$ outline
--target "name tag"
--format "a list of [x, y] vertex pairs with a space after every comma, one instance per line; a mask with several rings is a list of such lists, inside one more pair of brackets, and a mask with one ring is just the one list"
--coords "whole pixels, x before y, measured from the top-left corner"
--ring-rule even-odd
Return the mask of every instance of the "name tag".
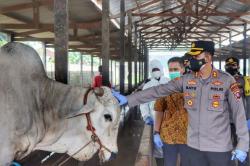
[[196, 90], [197, 87], [191, 86], [186, 86], [186, 89], [189, 90]]
[[223, 91], [224, 89], [225, 88], [212, 87], [211, 86], [211, 90], [216, 91]]

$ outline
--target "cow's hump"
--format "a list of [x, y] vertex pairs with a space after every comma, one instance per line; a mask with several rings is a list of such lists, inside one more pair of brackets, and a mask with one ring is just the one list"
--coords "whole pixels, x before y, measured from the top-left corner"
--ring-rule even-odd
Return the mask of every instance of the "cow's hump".
[[34, 49], [27, 45], [20, 43], [14, 42], [10, 42], [1, 47], [0, 58], [1, 56], [0, 61], [1, 65], [4, 64], [7, 66], [7, 70], [15, 70], [18, 72], [22, 73], [26, 73], [26, 75], [35, 75], [41, 77], [46, 77], [45, 71], [41, 60], [38, 54]]

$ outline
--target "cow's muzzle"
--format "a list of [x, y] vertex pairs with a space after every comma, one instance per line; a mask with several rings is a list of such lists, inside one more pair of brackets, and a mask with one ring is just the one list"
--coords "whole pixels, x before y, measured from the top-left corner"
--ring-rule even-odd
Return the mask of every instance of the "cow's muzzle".
[[111, 152], [111, 156], [110, 156], [109, 160], [113, 160], [116, 159], [117, 155], [117, 153], [113, 152]]

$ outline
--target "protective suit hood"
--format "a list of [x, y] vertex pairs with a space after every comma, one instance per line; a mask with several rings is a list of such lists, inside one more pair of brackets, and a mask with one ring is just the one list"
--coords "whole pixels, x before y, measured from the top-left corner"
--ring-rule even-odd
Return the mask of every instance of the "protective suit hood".
[[161, 76], [165, 75], [164, 74], [163, 67], [160, 61], [156, 60], [152, 60], [152, 62], [151, 60], [149, 64], [149, 68], [151, 79], [152, 77], [152, 69], [155, 68], [159, 68], [161, 73]]

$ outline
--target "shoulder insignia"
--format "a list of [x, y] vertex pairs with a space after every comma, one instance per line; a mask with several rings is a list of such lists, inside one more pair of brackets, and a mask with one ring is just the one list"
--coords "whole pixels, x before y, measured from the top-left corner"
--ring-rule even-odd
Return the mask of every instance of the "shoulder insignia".
[[199, 72], [194, 72], [194, 77], [197, 78], [199, 77]]
[[212, 74], [213, 78], [217, 78], [218, 76], [218, 72], [217, 71], [213, 71]]
[[234, 96], [236, 99], [240, 99], [241, 98], [240, 91], [238, 84], [236, 82], [232, 84], [231, 83], [230, 89], [233, 94], [234, 94]]
[[239, 88], [239, 87], [237, 82], [236, 82], [232, 84], [231, 84], [230, 88], [232, 92], [240, 89]]
[[195, 47], [195, 43], [192, 43], [191, 48], [194, 48]]

